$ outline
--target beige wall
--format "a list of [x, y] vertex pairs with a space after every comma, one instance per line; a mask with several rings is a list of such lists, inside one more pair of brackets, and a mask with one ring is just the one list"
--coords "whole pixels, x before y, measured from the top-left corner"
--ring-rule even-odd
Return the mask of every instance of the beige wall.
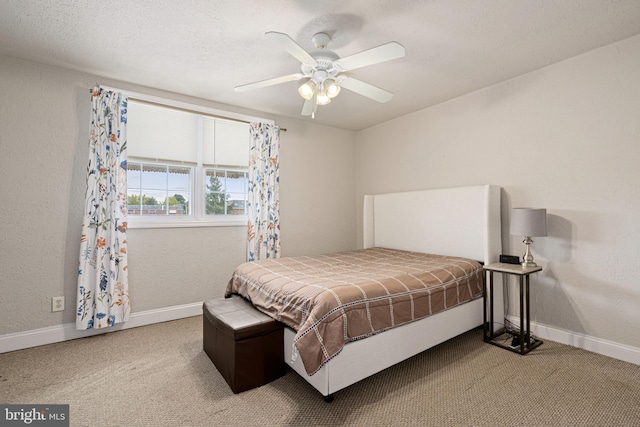
[[293, 120], [289, 118], [278, 118], [277, 122], [288, 131], [281, 133], [281, 227], [284, 256], [320, 254], [338, 250], [351, 250], [356, 248], [355, 154], [355, 136], [354, 132]]
[[[90, 99], [88, 89], [96, 83], [276, 120], [289, 130], [281, 135], [281, 202], [283, 254], [293, 255], [355, 248], [355, 148], [353, 132], [329, 128], [293, 119], [282, 119], [254, 111], [248, 111], [75, 72], [0, 56], [0, 228], [0, 336], [74, 322], [80, 228], [84, 198]], [[222, 295], [227, 281], [236, 265], [245, 260], [244, 227], [217, 227], [213, 228], [151, 229], [131, 229], [128, 234], [130, 291], [134, 313], [197, 302]], [[66, 296], [66, 311], [51, 314], [51, 296]]]
[[640, 35], [508, 81], [362, 131], [357, 134], [357, 200], [365, 194], [480, 184], [502, 185], [503, 252], [520, 255], [524, 252], [522, 238], [509, 235], [509, 208], [526, 206], [548, 208], [549, 237], [534, 239], [534, 257], [545, 267], [532, 286], [532, 319], [539, 325], [570, 332], [579, 340], [582, 335], [632, 347], [640, 352], [640, 268], [637, 259], [640, 250]]

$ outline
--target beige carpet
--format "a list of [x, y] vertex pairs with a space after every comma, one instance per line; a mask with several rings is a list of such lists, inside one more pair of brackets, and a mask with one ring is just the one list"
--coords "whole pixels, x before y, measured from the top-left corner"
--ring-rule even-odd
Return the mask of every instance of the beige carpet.
[[271, 384], [235, 396], [203, 351], [201, 316], [0, 355], [0, 403], [70, 404], [71, 426], [338, 426], [450, 426], [640, 426], [640, 367], [574, 348], [547, 341], [528, 355], [520, 356], [482, 342], [481, 330], [471, 331], [337, 393], [334, 403], [325, 403], [322, 396], [292, 371]]

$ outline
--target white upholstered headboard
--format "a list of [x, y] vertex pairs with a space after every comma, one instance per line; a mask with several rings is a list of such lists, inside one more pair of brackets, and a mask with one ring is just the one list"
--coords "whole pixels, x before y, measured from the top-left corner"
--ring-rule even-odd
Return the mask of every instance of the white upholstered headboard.
[[500, 187], [485, 185], [373, 195], [366, 195], [364, 199], [363, 220], [364, 249], [375, 246], [453, 256], [459, 256], [481, 261], [486, 264], [498, 261], [501, 248]]

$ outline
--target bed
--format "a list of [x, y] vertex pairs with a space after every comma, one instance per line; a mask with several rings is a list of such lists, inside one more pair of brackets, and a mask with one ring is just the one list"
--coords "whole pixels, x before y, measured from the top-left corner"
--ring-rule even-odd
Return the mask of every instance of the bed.
[[[227, 295], [235, 293], [247, 298], [259, 309], [286, 324], [284, 339], [285, 362], [330, 401], [335, 392], [438, 344], [481, 325], [483, 321], [483, 276], [481, 264], [496, 262], [501, 251], [500, 187], [485, 185], [365, 196], [363, 211], [363, 250], [312, 257], [295, 257], [246, 263], [238, 267], [227, 287]], [[373, 283], [376, 290], [360, 287], [362, 279]], [[394, 273], [388, 277], [381, 276], [379, 265]], [[308, 306], [310, 300], [316, 301], [321, 308]], [[357, 293], [366, 296], [358, 300]]]

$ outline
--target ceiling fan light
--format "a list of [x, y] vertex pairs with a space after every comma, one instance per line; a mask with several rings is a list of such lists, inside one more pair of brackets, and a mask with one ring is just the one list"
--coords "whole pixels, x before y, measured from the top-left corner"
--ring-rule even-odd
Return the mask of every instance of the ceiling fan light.
[[331, 98], [327, 95], [326, 91], [318, 91], [316, 101], [318, 105], [326, 105], [330, 103], [331, 102]]
[[335, 80], [329, 79], [324, 82], [324, 89], [325, 87], [326, 94], [329, 98], [333, 98], [337, 96], [339, 93], [341, 88], [340, 87]]
[[298, 89], [299, 93], [304, 99], [308, 100], [312, 99], [315, 93], [315, 85], [312, 80], [307, 80], [306, 82], [300, 85]]

